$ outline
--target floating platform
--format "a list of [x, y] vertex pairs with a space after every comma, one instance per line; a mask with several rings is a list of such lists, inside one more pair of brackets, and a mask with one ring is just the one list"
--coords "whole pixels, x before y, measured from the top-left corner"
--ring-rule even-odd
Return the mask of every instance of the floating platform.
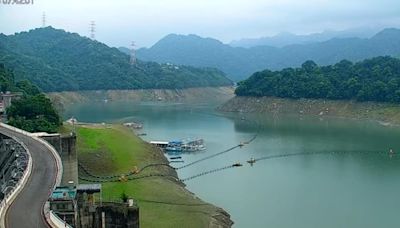
[[154, 145], [160, 148], [165, 150], [165, 152], [171, 153], [188, 152], [192, 152], [205, 150], [206, 148], [204, 144], [204, 140], [202, 139], [198, 139], [194, 140], [177, 140], [166, 142], [168, 141], [150, 141], [150, 144]]
[[173, 160], [169, 162], [173, 163], [184, 163], [184, 161], [182, 160]]

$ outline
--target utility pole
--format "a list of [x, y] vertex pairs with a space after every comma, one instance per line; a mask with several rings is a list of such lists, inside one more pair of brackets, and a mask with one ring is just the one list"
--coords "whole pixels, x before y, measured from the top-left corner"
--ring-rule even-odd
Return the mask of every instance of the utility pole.
[[42, 28], [46, 27], [46, 16], [45, 12], [43, 12], [42, 17]]
[[132, 65], [136, 65], [137, 59], [136, 61], [135, 47], [135, 43], [136, 42], [132, 41], [131, 46], [130, 61], [131, 66]]
[[93, 40], [95, 40], [95, 32], [96, 30], [95, 28], [96, 24], [95, 26], [95, 21], [91, 21], [90, 24], [90, 38]]

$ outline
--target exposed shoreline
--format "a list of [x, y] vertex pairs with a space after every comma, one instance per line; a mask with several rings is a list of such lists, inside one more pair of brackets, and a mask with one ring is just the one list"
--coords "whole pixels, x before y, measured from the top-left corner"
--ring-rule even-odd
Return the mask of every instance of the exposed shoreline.
[[242, 97], [236, 96], [217, 108], [218, 110], [224, 112], [262, 113], [277, 114], [290, 114], [321, 117], [331, 117], [360, 120], [370, 120], [375, 121], [385, 126], [400, 126], [400, 105], [385, 103], [367, 102], [345, 101], [314, 99], [290, 99], [271, 97]]
[[175, 90], [167, 89], [157, 89], [135, 90], [109, 90], [87, 91], [76, 91], [54, 92], [47, 93], [48, 96], [59, 111], [63, 111], [67, 106], [78, 103], [97, 102], [103, 102], [105, 101], [110, 102], [119, 101], [142, 102], [158, 102], [162, 103], [169, 102], [196, 103], [211, 103], [209, 102], [220, 104], [225, 102], [234, 97], [234, 87], [202, 87], [200, 88], [174, 89]]

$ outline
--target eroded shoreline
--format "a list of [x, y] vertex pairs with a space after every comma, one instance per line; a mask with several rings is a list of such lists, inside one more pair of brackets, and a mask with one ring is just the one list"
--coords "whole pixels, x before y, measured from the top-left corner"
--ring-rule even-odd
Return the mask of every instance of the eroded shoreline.
[[385, 126], [400, 126], [400, 105], [386, 103], [366, 102], [346, 101], [307, 99], [289, 99], [270, 97], [235, 97], [218, 107], [218, 110], [224, 112], [260, 113], [277, 114], [293, 114], [301, 116], [332, 117], [350, 119], [375, 121]]

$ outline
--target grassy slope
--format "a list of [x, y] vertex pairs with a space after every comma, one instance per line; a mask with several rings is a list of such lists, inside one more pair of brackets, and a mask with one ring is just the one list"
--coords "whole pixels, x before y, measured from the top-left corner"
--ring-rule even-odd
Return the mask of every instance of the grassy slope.
[[[217, 208], [209, 204], [206, 204], [185, 189], [181, 184], [170, 179], [155, 177], [134, 181], [103, 184], [103, 199], [115, 199], [120, 197], [123, 192], [137, 200], [140, 208], [140, 221], [141, 227], [208, 227], [212, 218], [210, 217], [216, 213]], [[126, 173], [135, 166], [141, 167], [146, 164], [153, 163], [166, 162], [162, 153], [137, 137], [128, 129], [121, 126], [113, 125], [108, 127], [96, 126], [81, 126], [77, 128], [79, 161], [87, 166], [95, 173], [100, 175], [105, 174], [112, 174]], [[154, 168], [144, 171], [147, 173], [166, 173], [175, 174], [168, 168]], [[195, 204], [188, 206], [167, 204], [170, 202], [174, 203]], [[149, 200], [154, 201], [166, 202], [160, 203], [145, 202]]]

